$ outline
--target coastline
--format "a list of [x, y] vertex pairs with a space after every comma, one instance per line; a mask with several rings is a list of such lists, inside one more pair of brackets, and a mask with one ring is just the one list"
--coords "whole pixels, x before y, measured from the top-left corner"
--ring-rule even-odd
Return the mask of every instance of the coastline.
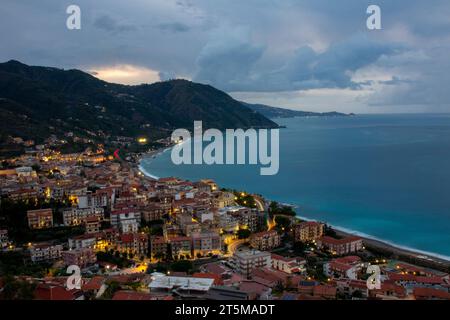
[[391, 256], [391, 258], [407, 262], [418, 265], [448, 272], [450, 268], [450, 260], [444, 256], [442, 256], [412, 248], [409, 248], [390, 243], [389, 241], [381, 240], [359, 235], [358, 232], [352, 233], [332, 226], [338, 236], [344, 237], [349, 236], [358, 236], [363, 239], [365, 247], [372, 251], [385, 255]]
[[[357, 236], [362, 238], [366, 247], [381, 254], [388, 255], [396, 259], [444, 271], [450, 269], [450, 257], [431, 252], [424, 251], [419, 249], [412, 248], [393, 243], [388, 240], [380, 239], [373, 236], [362, 233], [356, 230], [352, 230], [339, 226], [333, 225], [326, 223], [334, 229], [337, 235], [341, 237], [352, 236]], [[146, 176], [152, 179], [158, 179], [160, 178], [146, 170], [142, 165], [141, 162], [144, 158], [155, 157], [170, 149], [172, 147], [165, 147], [146, 154], [139, 159], [138, 166], [139, 170]], [[317, 221], [307, 217], [297, 215], [296, 217], [308, 221]]]
[[142, 166], [141, 161], [145, 159], [152, 158], [158, 156], [167, 151], [171, 149], [174, 146], [165, 146], [167, 147], [162, 147], [158, 149], [154, 150], [151, 151], [144, 154], [138, 159], [137, 163], [137, 167], [139, 171], [143, 173], [146, 177], [157, 180], [161, 177], [156, 176], [149, 172]]

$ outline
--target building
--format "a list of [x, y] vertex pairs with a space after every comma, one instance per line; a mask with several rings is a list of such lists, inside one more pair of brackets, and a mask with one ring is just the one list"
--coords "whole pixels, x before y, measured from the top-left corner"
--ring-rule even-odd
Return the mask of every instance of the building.
[[239, 285], [239, 290], [246, 293], [248, 296], [250, 301], [251, 300], [272, 300], [271, 294], [272, 290], [271, 288], [259, 282], [251, 280], [243, 280]]
[[215, 192], [213, 198], [212, 196], [212, 201], [213, 207], [218, 208], [222, 208], [231, 206], [235, 205], [235, 197], [233, 193], [227, 192], [217, 191], [219, 192]]
[[36, 300], [84, 300], [84, 296], [82, 291], [76, 289], [68, 290], [63, 286], [59, 284], [45, 283], [41, 283], [37, 285], [37, 286], [34, 292], [34, 296]]
[[170, 292], [173, 294], [182, 298], [190, 299], [203, 297], [207, 293], [214, 283], [214, 279], [208, 278], [185, 277], [171, 276], [167, 276], [163, 274], [152, 274], [152, 280], [149, 285], [150, 293], [165, 293]]
[[267, 268], [271, 267], [271, 253], [267, 252], [255, 250], [239, 250], [234, 253], [232, 260], [236, 271], [244, 276], [248, 277], [255, 268]]
[[119, 251], [141, 256], [146, 256], [148, 252], [148, 235], [141, 233], [130, 233], [126, 234], [122, 234], [118, 242], [118, 249]]
[[450, 300], [450, 292], [442, 290], [431, 288], [426, 288], [418, 287], [413, 289], [413, 295], [416, 300]]
[[65, 251], [62, 252], [62, 257], [64, 262], [66, 266], [75, 265], [80, 266], [78, 267], [83, 268], [89, 265], [93, 264], [97, 261], [95, 251], [91, 248], [84, 248], [82, 249], [77, 249], [73, 250]]
[[119, 224], [119, 228], [122, 233], [135, 233], [138, 231], [139, 227], [139, 223], [133, 219], [128, 219], [124, 220], [121, 220]]
[[92, 217], [88, 217], [85, 222], [86, 234], [95, 234], [99, 232], [100, 230], [101, 225], [101, 221], [99, 217], [94, 216]]
[[36, 244], [32, 245], [29, 249], [30, 258], [33, 263], [42, 262], [47, 262], [59, 259], [61, 258], [61, 254], [63, 250], [63, 246], [61, 245], [54, 245], [46, 243], [39, 243], [41, 244]]
[[28, 226], [32, 229], [40, 229], [49, 228], [53, 227], [53, 217], [52, 208], [47, 208], [49, 209], [29, 210], [27, 212]]
[[219, 209], [219, 215], [228, 215], [230, 219], [221, 218], [221, 220], [226, 221], [237, 221], [239, 227], [244, 228], [248, 228], [252, 232], [256, 232], [259, 226], [260, 218], [257, 210], [245, 207], [239, 206], [230, 206]]
[[194, 234], [200, 233], [202, 228], [201, 229], [201, 225], [198, 222], [192, 221], [185, 223], [182, 228], [184, 234], [189, 237], [193, 235]]
[[315, 241], [319, 239], [323, 236], [324, 224], [317, 222], [309, 221], [307, 222], [303, 222], [295, 225], [294, 228], [294, 237], [295, 241], [300, 242], [310, 242]]
[[276, 230], [271, 230], [269, 231], [265, 231], [257, 233], [251, 235], [250, 240], [250, 245], [254, 248], [260, 250], [270, 250], [279, 246], [280, 246], [281, 242], [281, 237]]
[[88, 192], [84, 195], [80, 195], [77, 197], [78, 207], [81, 208], [100, 207], [104, 207], [108, 206], [111, 201], [115, 199], [115, 197], [114, 193], [110, 192], [110, 190], [104, 190], [100, 189], [95, 192], [96, 193]]
[[336, 239], [328, 236], [324, 236], [317, 241], [317, 248], [323, 248], [327, 249], [332, 253], [338, 255], [345, 255], [356, 252], [363, 249], [363, 242], [362, 238], [354, 236], [348, 237], [341, 239]]
[[358, 275], [362, 270], [365, 265], [358, 256], [347, 256], [331, 260], [323, 265], [323, 270], [325, 275], [332, 278], [345, 278], [357, 280]]
[[130, 209], [116, 210], [112, 211], [110, 216], [111, 220], [111, 225], [113, 226], [117, 226], [124, 225], [122, 226], [133, 224], [133, 222], [137, 223], [139, 225], [141, 221], [141, 216], [140, 211], [134, 208], [128, 208]]
[[145, 207], [142, 212], [142, 216], [143, 220], [148, 222], [151, 221], [160, 220], [164, 217], [162, 216], [169, 214], [171, 208], [171, 204], [161, 203], [151, 203]]
[[88, 218], [97, 218], [102, 221], [104, 217], [104, 209], [100, 207], [77, 208], [75, 207], [73, 208], [65, 209], [63, 212], [63, 221], [64, 225], [69, 226], [79, 225], [85, 223]]
[[79, 249], [90, 248], [94, 249], [96, 247], [97, 241], [97, 236], [93, 234], [85, 234], [77, 236], [68, 239], [69, 250], [70, 249]]
[[341, 279], [337, 280], [336, 281], [336, 285], [337, 291], [339, 294], [344, 296], [348, 298], [349, 297], [353, 297], [354, 295], [363, 298], [367, 298], [369, 295], [369, 291], [366, 280]]
[[190, 237], [178, 236], [179, 237], [174, 237], [168, 238], [168, 244], [170, 245], [171, 253], [173, 258], [179, 258], [182, 256], [187, 257], [191, 257], [192, 251], [191, 239]]
[[272, 266], [273, 269], [277, 270], [282, 271], [289, 274], [296, 273], [302, 273], [306, 272], [306, 260], [303, 259], [298, 257], [285, 257], [275, 254], [271, 254]]
[[155, 236], [151, 237], [150, 242], [151, 254], [152, 258], [161, 258], [167, 256], [168, 248], [168, 244], [164, 237], [158, 236]]
[[247, 293], [232, 287], [226, 286], [214, 286], [212, 287], [211, 287], [206, 296], [205, 295], [206, 300], [247, 300], [249, 299], [249, 295]]
[[219, 254], [221, 249], [221, 238], [219, 234], [212, 232], [206, 232], [202, 233], [197, 233], [192, 235], [192, 248], [194, 256], [200, 255], [211, 254]]
[[298, 286], [298, 292], [302, 295], [310, 296], [313, 299], [335, 299], [336, 297], [337, 292], [337, 288], [333, 286], [329, 285], [321, 285], [317, 283], [314, 281], [301, 281]]
[[4, 249], [4, 248], [8, 247], [9, 243], [8, 235], [8, 231], [5, 229], [0, 229], [0, 249]]

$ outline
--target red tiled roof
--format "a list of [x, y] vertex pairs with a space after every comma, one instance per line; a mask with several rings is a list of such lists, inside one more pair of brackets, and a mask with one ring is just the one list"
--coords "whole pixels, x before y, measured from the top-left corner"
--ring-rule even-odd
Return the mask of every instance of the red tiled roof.
[[252, 234], [252, 237], [259, 237], [269, 235], [276, 235], [277, 233], [278, 232], [274, 230], [270, 230], [268, 231], [264, 231]]
[[328, 243], [336, 245], [344, 244], [356, 241], [362, 240], [362, 238], [356, 236], [352, 236], [341, 239], [337, 239], [327, 236], [325, 236], [321, 238], [321, 241], [325, 243]]
[[111, 212], [111, 215], [115, 215], [124, 214], [133, 213], [137, 212], [136, 208], [130, 208], [126, 209], [120, 210], [115, 210]]
[[434, 277], [416, 276], [409, 274], [408, 274], [389, 273], [389, 279], [390, 279], [394, 281], [400, 281], [413, 282], [431, 284], [439, 284], [443, 283], [443, 279], [439, 277]]
[[296, 259], [297, 258], [289, 258], [276, 254], [272, 253], [271, 256], [272, 259], [279, 260], [287, 262], [289, 262]]
[[189, 237], [182, 236], [178, 236], [176, 237], [169, 237], [168, 240], [170, 242], [187, 241], [191, 241], [191, 238]]
[[337, 258], [332, 261], [334, 261], [339, 263], [348, 264], [353, 264], [357, 263], [361, 261], [361, 258], [357, 256], [347, 256], [345, 257]]
[[450, 293], [445, 291], [432, 288], [414, 288], [413, 293], [416, 299], [441, 299], [450, 300]]
[[117, 291], [114, 295], [112, 299], [113, 300], [155, 300], [155, 299], [151, 294], [147, 293], [131, 291]]
[[246, 280], [241, 283], [239, 287], [240, 291], [242, 291], [248, 293], [255, 293], [258, 295], [260, 295], [269, 289], [267, 286], [261, 284], [254, 281], [250, 281]]
[[315, 296], [328, 297], [332, 297], [336, 296], [337, 289], [335, 287], [327, 285], [315, 285], [313, 289], [313, 295]]
[[335, 261], [331, 261], [330, 263], [329, 261], [329, 265], [332, 270], [341, 271], [339, 272], [344, 272], [352, 268], [352, 266], [347, 264], [340, 263]]
[[220, 275], [226, 273], [227, 271], [227, 269], [220, 265], [216, 263], [210, 263], [206, 265], [205, 264], [203, 268], [209, 273], [216, 274]]
[[223, 285], [223, 282], [220, 276], [221, 275], [210, 273], [194, 273], [192, 276], [192, 277], [197, 278], [214, 279], [214, 285]]
[[82, 286], [82, 290], [84, 291], [93, 290], [99, 290], [103, 284], [105, 280], [105, 278], [100, 276], [95, 276], [97, 277], [94, 277], [88, 282]]
[[35, 299], [40, 300], [74, 300], [83, 294], [80, 290], [73, 289], [75, 290], [66, 290], [65, 287], [46, 284], [39, 284], [35, 290], [34, 295], [35, 293]]

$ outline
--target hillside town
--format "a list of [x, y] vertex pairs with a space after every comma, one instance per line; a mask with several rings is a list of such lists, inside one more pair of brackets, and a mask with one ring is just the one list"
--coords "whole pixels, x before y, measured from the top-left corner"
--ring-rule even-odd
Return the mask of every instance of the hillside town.
[[[153, 179], [145, 176], [133, 162], [125, 162], [110, 155], [100, 146], [95, 150], [87, 149], [81, 153], [63, 154], [50, 150], [45, 146], [3, 162], [0, 172], [1, 207], [0, 222], [0, 299], [75, 300], [169, 300], [192, 299], [219, 300], [302, 300], [343, 299], [390, 299], [395, 300], [450, 299], [450, 281], [448, 270], [438, 270], [397, 260], [366, 248], [365, 239], [351, 235], [341, 236], [323, 222], [300, 220], [291, 206], [270, 201], [247, 191], [224, 189], [209, 179], [192, 182], [172, 177]], [[369, 289], [368, 280], [373, 274], [367, 271], [369, 266], [379, 266], [379, 287]], [[68, 272], [69, 265], [81, 268], [79, 286], [71, 286], [72, 272]]]

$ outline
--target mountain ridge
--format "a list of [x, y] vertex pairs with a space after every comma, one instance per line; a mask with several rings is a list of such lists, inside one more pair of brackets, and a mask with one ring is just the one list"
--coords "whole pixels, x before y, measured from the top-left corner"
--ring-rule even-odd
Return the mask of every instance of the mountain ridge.
[[174, 129], [181, 128], [191, 129], [195, 120], [203, 120], [203, 128], [277, 128], [277, 124], [271, 120], [243, 105], [224, 92], [210, 86], [192, 82], [187, 80], [172, 80], [150, 84], [144, 84], [131, 86], [111, 83], [101, 80], [88, 73], [75, 69], [66, 70], [51, 67], [29, 66], [13, 59], [0, 65], [0, 120], [2, 124], [0, 131], [0, 145], [12, 137], [35, 140], [38, 144], [52, 134], [60, 137], [72, 130], [77, 135], [84, 137], [126, 136], [131, 137], [145, 136], [154, 139], [166, 136]]
[[244, 102], [240, 102], [246, 106], [255, 111], [265, 116], [270, 119], [281, 118], [304, 117], [327, 117], [346, 116], [350, 116], [355, 115], [352, 113], [348, 114], [335, 111], [325, 112], [317, 112], [296, 110], [285, 108], [271, 106], [263, 104], [253, 104]]

